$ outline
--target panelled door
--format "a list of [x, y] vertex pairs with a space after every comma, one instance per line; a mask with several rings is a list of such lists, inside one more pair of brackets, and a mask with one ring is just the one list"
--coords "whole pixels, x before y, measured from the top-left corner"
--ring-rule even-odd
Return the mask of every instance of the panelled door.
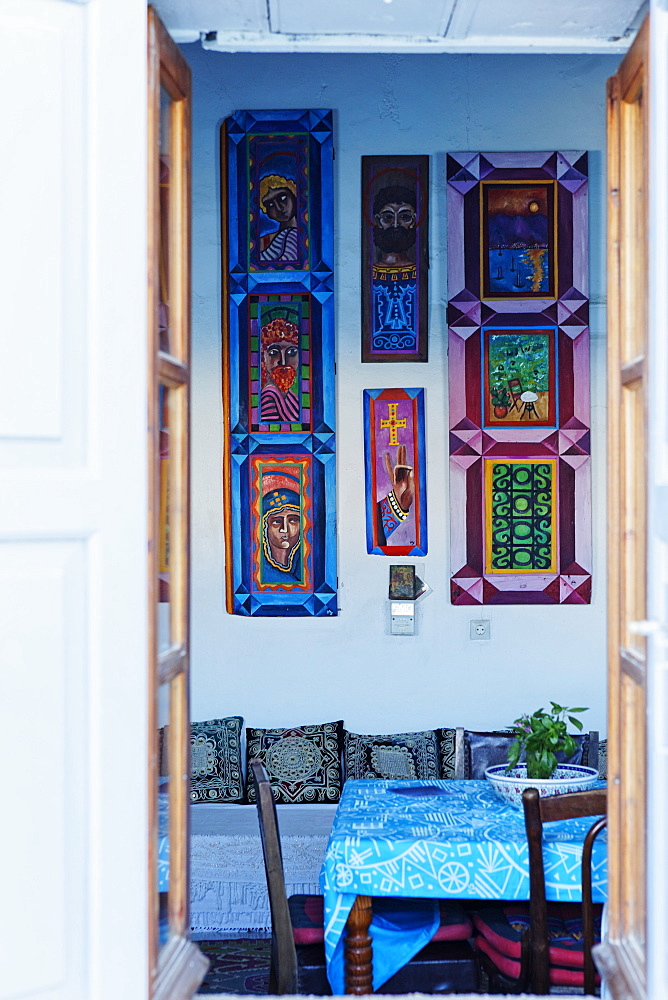
[[649, 24], [647, 20], [616, 74], [608, 83], [608, 249], [608, 363], [609, 475], [609, 737], [608, 764], [609, 938], [596, 955], [615, 1000], [646, 996], [647, 737], [647, 458], [648, 224], [648, 54]]
[[149, 775], [150, 799], [149, 883], [152, 887], [149, 932], [152, 1000], [179, 1000], [191, 997], [206, 970], [207, 962], [190, 939], [188, 820], [190, 757], [189, 672], [189, 479], [190, 251], [190, 70], [153, 10], [149, 10], [148, 38], [149, 304], [149, 374], [148, 397], [149, 455], [149, 606], [152, 610], [149, 629], [150, 715]]

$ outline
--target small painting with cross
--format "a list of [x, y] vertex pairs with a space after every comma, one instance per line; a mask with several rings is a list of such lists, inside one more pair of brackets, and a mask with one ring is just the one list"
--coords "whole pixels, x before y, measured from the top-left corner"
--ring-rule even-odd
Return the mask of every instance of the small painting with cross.
[[427, 551], [424, 434], [424, 389], [379, 389], [364, 391], [367, 551], [372, 554], [391, 555], [424, 555]]

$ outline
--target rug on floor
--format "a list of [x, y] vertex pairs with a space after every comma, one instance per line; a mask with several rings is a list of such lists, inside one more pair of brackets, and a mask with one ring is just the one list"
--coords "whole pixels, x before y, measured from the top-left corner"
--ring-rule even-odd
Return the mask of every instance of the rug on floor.
[[266, 939], [236, 939], [234, 940], [204, 940], [196, 942], [203, 953], [209, 960], [210, 966], [204, 979], [198, 990], [198, 995], [222, 994], [259, 995], [268, 995], [268, 990], [271, 942]]

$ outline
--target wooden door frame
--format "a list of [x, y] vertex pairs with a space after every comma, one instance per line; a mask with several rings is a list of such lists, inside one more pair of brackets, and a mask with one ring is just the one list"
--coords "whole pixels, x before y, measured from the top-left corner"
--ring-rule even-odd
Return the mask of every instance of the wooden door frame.
[[[190, 939], [189, 876], [189, 786], [190, 764], [189, 657], [189, 486], [190, 292], [191, 83], [189, 66], [152, 8], [148, 8], [148, 152], [149, 214], [148, 237], [148, 352], [149, 513], [148, 578], [149, 602], [149, 887], [149, 951], [151, 1000], [189, 1000], [201, 981], [209, 963]], [[162, 684], [169, 690], [169, 735], [165, 734], [169, 749], [169, 846], [168, 939], [160, 947], [156, 848], [158, 839], [158, 695]], [[168, 649], [158, 649], [158, 576], [163, 532], [169, 531], [168, 581], [169, 633]], [[160, 202], [161, 172], [161, 92], [169, 96], [169, 146], [168, 213], [165, 238]], [[168, 412], [169, 461], [161, 464], [160, 389], [165, 391]], [[161, 286], [168, 305], [168, 344], [159, 342]], [[169, 501], [161, 512], [161, 467], [169, 482], [163, 483]], [[167, 267], [160, 247], [166, 245]]]
[[595, 955], [614, 1000], [639, 1000], [646, 995], [647, 741], [647, 554], [647, 413], [649, 261], [648, 245], [649, 61], [649, 20], [645, 21], [615, 76], [608, 81], [608, 583], [608, 837], [609, 927]]

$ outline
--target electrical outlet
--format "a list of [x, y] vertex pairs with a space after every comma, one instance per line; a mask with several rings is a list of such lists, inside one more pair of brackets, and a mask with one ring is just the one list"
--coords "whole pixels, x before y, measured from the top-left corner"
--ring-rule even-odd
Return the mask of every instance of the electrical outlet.
[[470, 620], [470, 638], [473, 640], [490, 640], [490, 620]]

